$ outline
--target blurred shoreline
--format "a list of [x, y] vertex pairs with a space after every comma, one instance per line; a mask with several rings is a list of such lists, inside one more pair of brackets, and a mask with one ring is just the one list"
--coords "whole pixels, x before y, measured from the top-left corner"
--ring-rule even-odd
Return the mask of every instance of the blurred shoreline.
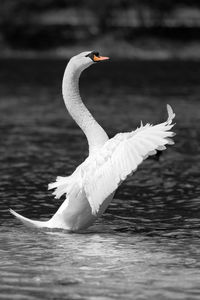
[[163, 40], [161, 41], [155, 38], [151, 38], [141, 39], [132, 43], [127, 41], [123, 39], [116, 40], [111, 36], [106, 35], [105, 37], [79, 44], [58, 47], [48, 50], [34, 50], [12, 49], [9, 47], [1, 45], [0, 52], [0, 58], [30, 58], [35, 59], [56, 58], [69, 58], [83, 51], [97, 50], [103, 55], [108, 55], [114, 59], [127, 59], [156, 60], [172, 60], [176, 59], [181, 60], [200, 60], [200, 41], [193, 41], [185, 43], [178, 41]]
[[72, 1], [66, 0], [53, 1], [51, 0], [31, 1], [18, 0], [12, 1], [2, 0], [2, 4], [0, 12], [0, 56], [3, 58], [65, 58], [69, 58], [83, 51], [92, 50], [96, 50], [115, 59], [168, 60], [172, 59], [187, 60], [200, 60], [200, 2], [195, 0], [187, 1], [182, 0], [178, 1], [167, 0], [163, 1], [153, 0], [149, 1], [145, 0], [139, 1], [121, 0], [117, 1], [113, 0], [108, 1], [102, 0], [98, 8], [95, 1], [77, 0]]

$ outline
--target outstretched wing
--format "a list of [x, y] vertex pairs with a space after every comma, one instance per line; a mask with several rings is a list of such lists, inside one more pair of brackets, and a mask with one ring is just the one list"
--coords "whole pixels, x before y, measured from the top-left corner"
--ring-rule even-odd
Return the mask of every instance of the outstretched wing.
[[165, 145], [174, 143], [170, 138], [176, 135], [170, 131], [173, 126], [172, 121], [175, 116], [171, 107], [167, 104], [168, 117], [167, 121], [163, 123], [153, 126], [147, 123], [144, 127], [141, 123], [140, 128], [128, 133], [122, 133], [118, 134], [113, 138], [106, 142], [98, 154], [91, 158], [90, 162], [83, 170], [82, 185], [92, 209], [92, 214], [97, 214], [99, 208], [103, 202], [109, 195], [115, 191], [122, 181], [126, 179], [127, 176], [136, 170], [139, 164], [150, 155], [156, 154], [156, 150], [162, 150], [166, 149]]

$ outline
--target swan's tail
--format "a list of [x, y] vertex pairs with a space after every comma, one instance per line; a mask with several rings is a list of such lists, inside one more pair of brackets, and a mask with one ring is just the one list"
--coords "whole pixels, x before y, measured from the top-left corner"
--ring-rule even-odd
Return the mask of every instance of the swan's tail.
[[41, 228], [48, 227], [47, 224], [48, 221], [37, 221], [29, 219], [15, 212], [14, 210], [10, 209], [9, 208], [10, 213], [16, 217], [18, 219], [25, 225], [28, 227], [35, 228]]

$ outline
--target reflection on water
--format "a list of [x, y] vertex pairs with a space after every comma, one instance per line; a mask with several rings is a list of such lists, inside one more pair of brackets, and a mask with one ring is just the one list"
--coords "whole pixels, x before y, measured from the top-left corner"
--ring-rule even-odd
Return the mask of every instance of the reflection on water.
[[200, 117], [200, 62], [113, 62], [92, 67], [84, 73], [81, 82], [81, 91], [87, 105], [98, 120], [111, 136], [120, 131], [127, 131], [138, 126], [140, 120], [156, 123], [166, 118], [165, 104], [170, 102], [176, 113], [176, 145], [170, 148], [162, 154], [159, 160], [147, 160], [132, 177], [127, 180], [117, 192], [114, 200], [101, 219], [83, 234], [67, 234], [63, 232], [49, 232], [31, 231], [24, 227], [8, 213], [8, 206], [34, 219], [48, 219], [56, 210], [63, 200], [55, 201], [46, 187], [58, 175], [68, 175], [87, 156], [87, 145], [84, 136], [66, 113], [60, 91], [63, 70], [65, 66], [65, 61], [14, 61], [0, 61], [0, 106], [1, 116], [0, 121], [1, 135], [0, 158], [1, 168], [0, 201], [0, 231], [1, 241], [0, 248], [1, 258], [0, 299], [165, 299], [199, 299], [200, 291], [199, 251], [200, 247], [200, 190], [199, 186], [200, 170], [200, 131], [199, 127]]
[[154, 236], [150, 238], [142, 234], [138, 234], [107, 232], [84, 234], [44, 233], [29, 232], [23, 228], [7, 229], [3, 236], [3, 258], [1, 286], [3, 295], [9, 290], [12, 295], [23, 295], [29, 299], [38, 299], [37, 297], [48, 299], [125, 299], [133, 299], [133, 295], [139, 298], [142, 294], [145, 299], [173, 299], [182, 299], [187, 296], [197, 296], [199, 291], [198, 277], [197, 253], [187, 244], [193, 242], [193, 247], [198, 245], [198, 240], [187, 238], [184, 243], [181, 239]]

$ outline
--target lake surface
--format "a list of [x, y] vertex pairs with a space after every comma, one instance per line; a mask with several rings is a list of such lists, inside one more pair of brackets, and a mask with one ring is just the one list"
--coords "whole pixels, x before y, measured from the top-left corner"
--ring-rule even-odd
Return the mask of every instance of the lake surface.
[[54, 232], [31, 231], [20, 224], [8, 211], [9, 206], [23, 215], [35, 219], [48, 219], [57, 210], [63, 199], [56, 201], [47, 189], [47, 184], [53, 181], [57, 175], [69, 175], [88, 154], [86, 138], [67, 113], [61, 95], [61, 81], [66, 62], [62, 60], [12, 60], [0, 61], [0, 190], [0, 299], [68, 299], [72, 300], [145, 299], [199, 299], [200, 295], [200, 128], [200, 62], [162, 61], [113, 61], [96, 65], [85, 71], [81, 79], [81, 92], [86, 104], [111, 137], [117, 132], [134, 130], [142, 121], [156, 123], [166, 119], [166, 104], [170, 103], [176, 114], [175, 145], [170, 147], [157, 159], [146, 160], [136, 173], [119, 188], [112, 203], [101, 218], [83, 234], [70, 234], [62, 231]]

